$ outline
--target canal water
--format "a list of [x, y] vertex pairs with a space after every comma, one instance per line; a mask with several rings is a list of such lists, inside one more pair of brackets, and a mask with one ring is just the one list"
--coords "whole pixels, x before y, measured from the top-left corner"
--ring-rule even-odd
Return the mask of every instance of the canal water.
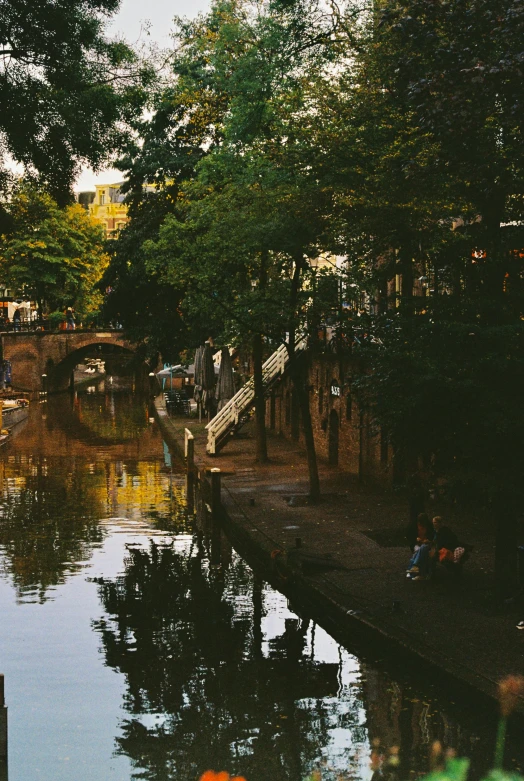
[[101, 384], [76, 394], [33, 403], [29, 419], [0, 453], [0, 671], [6, 675], [6, 697], [9, 708], [9, 781], [127, 781], [131, 779], [196, 781], [206, 768], [244, 775], [248, 781], [301, 781], [317, 771], [325, 781], [405, 779], [427, 772], [430, 745], [436, 738], [459, 753], [471, 755], [476, 769], [488, 765], [494, 735], [456, 702], [452, 690], [439, 695], [340, 646], [313, 619], [297, 614], [284, 597], [259, 578], [223, 537], [220, 548], [220, 564], [211, 563], [211, 538], [202, 505], [193, 516], [187, 512], [182, 468], [172, 457], [148, 411], [147, 402], [125, 388]]

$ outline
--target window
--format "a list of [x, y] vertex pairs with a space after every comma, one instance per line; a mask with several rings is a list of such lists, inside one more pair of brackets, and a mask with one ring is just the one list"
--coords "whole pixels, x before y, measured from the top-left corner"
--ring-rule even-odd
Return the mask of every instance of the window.
[[104, 205], [105, 203], [105, 191], [101, 191], [100, 193], [99, 200], [100, 205]]

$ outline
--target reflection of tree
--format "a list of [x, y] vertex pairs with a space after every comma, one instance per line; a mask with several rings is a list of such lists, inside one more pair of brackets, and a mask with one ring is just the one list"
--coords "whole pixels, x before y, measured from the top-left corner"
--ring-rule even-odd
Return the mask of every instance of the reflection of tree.
[[100, 544], [106, 532], [99, 520], [108, 516], [132, 516], [137, 514], [154, 528], [182, 531], [188, 522], [183, 507], [181, 490], [176, 484], [170, 487], [165, 476], [160, 477], [160, 466], [157, 462], [91, 463], [83, 459], [33, 457], [29, 459], [21, 457], [2, 465], [4, 477], [4, 497], [0, 506], [0, 546], [3, 570], [11, 575], [20, 596], [28, 592], [38, 591], [40, 600], [44, 601], [48, 589], [64, 581], [67, 575], [79, 570], [90, 557], [93, 547]]
[[[430, 749], [434, 741], [438, 741], [446, 748], [454, 749], [459, 756], [467, 756], [472, 758], [473, 777], [481, 777], [486, 770], [491, 757], [486, 756], [485, 745], [480, 743], [476, 727], [471, 720], [471, 712], [466, 719], [464, 714], [453, 714], [439, 707], [429, 692], [423, 697], [406, 683], [394, 681], [383, 671], [367, 666], [364, 685], [367, 707], [370, 739], [380, 745], [378, 753], [383, 755], [385, 769], [390, 748], [396, 746], [400, 748], [400, 764], [398, 768], [399, 777], [406, 778], [428, 770]], [[491, 735], [492, 729], [490, 724], [487, 733]], [[484, 727], [488, 726], [483, 714]]]
[[289, 621], [284, 635], [272, 644], [267, 659], [260, 654], [260, 627], [253, 626], [253, 615], [262, 618], [257, 583], [254, 592], [254, 611], [237, 613], [233, 605], [239, 596], [244, 604], [246, 568], [235, 559], [225, 581], [220, 570], [208, 569], [198, 537], [193, 539], [193, 551], [184, 553], [151, 541], [149, 549], [130, 549], [123, 576], [115, 580], [99, 579], [99, 593], [107, 616], [95, 624], [100, 633], [107, 664], [125, 674], [127, 681], [126, 707], [132, 717], [123, 725], [123, 735], [118, 739], [119, 751], [128, 755], [137, 769], [138, 777], [155, 781], [171, 778], [192, 778], [208, 766], [243, 773], [248, 779], [299, 779], [319, 756], [319, 746], [327, 746], [332, 719], [326, 699], [336, 696], [338, 664], [318, 664], [304, 655], [304, 625]]
[[74, 411], [78, 426], [83, 427], [93, 437], [110, 442], [122, 442], [137, 439], [148, 425], [148, 409], [146, 399], [140, 405], [134, 395], [127, 393], [116, 394], [112, 391], [101, 394], [79, 394], [75, 400]]
[[92, 548], [101, 541], [103, 534], [97, 522], [101, 506], [93, 487], [96, 476], [88, 474], [86, 470], [69, 470], [49, 469], [50, 465], [45, 459], [40, 458], [20, 465], [20, 475], [7, 480], [7, 485], [0, 511], [0, 546], [3, 556], [3, 568], [11, 574], [19, 594], [35, 590], [39, 592], [40, 601], [44, 601], [46, 592], [51, 587], [63, 582], [65, 575], [79, 569], [90, 556]]

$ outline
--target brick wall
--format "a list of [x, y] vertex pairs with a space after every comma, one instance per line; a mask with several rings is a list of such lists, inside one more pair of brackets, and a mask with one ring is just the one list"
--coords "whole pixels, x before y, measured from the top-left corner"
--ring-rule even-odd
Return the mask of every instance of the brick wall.
[[[309, 376], [311, 415], [317, 453], [322, 460], [338, 465], [342, 470], [368, 481], [390, 485], [392, 477], [392, 458], [391, 449], [367, 413], [361, 412], [352, 384], [352, 366], [349, 358], [342, 360], [335, 355], [321, 354], [310, 359]], [[276, 385], [266, 404], [266, 423], [269, 428], [282, 435], [303, 441], [298, 405], [290, 379], [286, 377]]]

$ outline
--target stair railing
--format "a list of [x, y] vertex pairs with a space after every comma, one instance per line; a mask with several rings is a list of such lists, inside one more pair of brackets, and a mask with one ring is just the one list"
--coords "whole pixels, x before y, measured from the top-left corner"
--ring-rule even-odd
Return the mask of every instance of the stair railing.
[[[208, 437], [206, 450], [210, 454], [216, 453], [217, 442], [223, 438], [238, 425], [241, 417], [253, 405], [255, 394], [253, 376], [244, 385], [227, 403], [207, 425]], [[265, 391], [277, 377], [283, 374], [289, 362], [289, 355], [287, 347], [284, 343], [264, 362], [262, 369], [263, 382]], [[295, 344], [295, 354], [305, 349], [306, 341], [304, 337], [300, 337]]]

